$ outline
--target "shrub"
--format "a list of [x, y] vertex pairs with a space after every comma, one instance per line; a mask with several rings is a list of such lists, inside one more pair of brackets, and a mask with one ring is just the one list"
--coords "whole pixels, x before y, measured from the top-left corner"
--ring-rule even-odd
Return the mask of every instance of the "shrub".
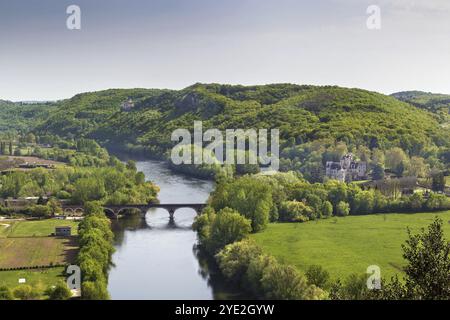
[[0, 300], [13, 300], [14, 298], [14, 297], [11, 291], [8, 287], [4, 286], [0, 286]]
[[63, 281], [59, 281], [56, 286], [48, 288], [46, 292], [46, 293], [49, 297], [50, 300], [65, 300], [69, 299], [72, 295], [71, 292], [67, 286]]
[[320, 266], [318, 265], [313, 265], [308, 268], [308, 269], [306, 273], [306, 276], [308, 280], [308, 284], [313, 285], [315, 285], [321, 288], [326, 288], [328, 287], [329, 277], [330, 279], [329, 273]]
[[280, 217], [282, 221], [299, 222], [304, 222], [316, 218], [313, 214], [313, 209], [302, 202], [296, 201], [285, 201], [282, 206], [280, 213]]
[[340, 201], [337, 206], [336, 210], [336, 214], [339, 216], [345, 216], [349, 215], [350, 211], [350, 206], [347, 202], [341, 201]]
[[14, 297], [21, 300], [32, 300], [37, 299], [40, 295], [40, 293], [34, 288], [28, 285], [21, 285], [15, 288], [14, 287], [13, 293]]

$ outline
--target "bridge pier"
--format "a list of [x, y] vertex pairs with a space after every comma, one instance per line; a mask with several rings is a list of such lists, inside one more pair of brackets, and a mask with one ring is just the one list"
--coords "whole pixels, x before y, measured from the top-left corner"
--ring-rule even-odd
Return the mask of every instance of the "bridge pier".
[[174, 219], [174, 217], [175, 209], [169, 209], [168, 211], [169, 213], [170, 221], [173, 221]]

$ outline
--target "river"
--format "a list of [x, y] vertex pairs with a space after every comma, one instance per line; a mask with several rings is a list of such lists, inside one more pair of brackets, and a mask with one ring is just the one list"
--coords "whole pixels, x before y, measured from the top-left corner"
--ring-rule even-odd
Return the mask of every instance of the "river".
[[[150, 209], [144, 219], [137, 217], [124, 219], [113, 222], [113, 229], [115, 236], [115, 245], [116, 251], [112, 258], [114, 265], [110, 270], [108, 289], [112, 299], [166, 299], [170, 300], [193, 299], [203, 300], [218, 299], [235, 299], [246, 298], [238, 289], [227, 284], [218, 272], [213, 263], [207, 259], [197, 247], [197, 235], [191, 228], [196, 212], [192, 209], [178, 209], [175, 213], [174, 222], [170, 223], [168, 211], [161, 209]], [[161, 203], [204, 203], [213, 189], [213, 182], [199, 180], [175, 173], [166, 167], [163, 162], [147, 160], [137, 162], [137, 168], [145, 174], [146, 178], [159, 186], [161, 190], [158, 196]]]

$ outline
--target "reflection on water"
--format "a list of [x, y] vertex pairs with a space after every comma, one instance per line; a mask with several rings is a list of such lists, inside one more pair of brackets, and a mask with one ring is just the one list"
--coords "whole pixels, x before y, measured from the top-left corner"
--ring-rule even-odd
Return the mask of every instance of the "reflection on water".
[[[215, 269], [213, 264], [196, 247], [197, 240], [196, 235], [192, 230], [192, 223], [196, 214], [193, 209], [181, 208], [175, 212], [175, 219], [170, 221], [168, 212], [163, 209], [152, 209], [147, 212], [145, 219], [137, 216], [113, 222], [116, 252], [113, 256], [114, 267], [110, 271], [108, 289], [113, 299], [223, 299], [230, 298], [237, 299], [242, 297], [238, 290], [227, 285]], [[173, 173], [161, 163], [156, 161], [137, 162], [138, 169], [144, 172], [148, 180], [155, 182], [161, 189], [159, 196], [161, 203], [198, 203], [205, 202], [213, 188], [213, 183], [190, 178]]]

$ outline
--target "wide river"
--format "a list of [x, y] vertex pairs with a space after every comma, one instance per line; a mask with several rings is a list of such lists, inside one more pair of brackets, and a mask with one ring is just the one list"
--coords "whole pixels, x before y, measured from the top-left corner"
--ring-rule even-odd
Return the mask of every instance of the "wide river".
[[[195, 211], [191, 209], [178, 209], [175, 213], [175, 221], [170, 224], [168, 212], [163, 209], [151, 209], [144, 219], [136, 217], [112, 222], [115, 236], [115, 245], [116, 251], [113, 256], [114, 265], [110, 271], [108, 288], [112, 299], [231, 299], [247, 298], [236, 289], [227, 284], [219, 274], [213, 264], [196, 248], [197, 242], [197, 235], [191, 228], [195, 215]], [[137, 168], [144, 173], [147, 179], [157, 184], [161, 189], [158, 197], [161, 203], [204, 203], [213, 189], [213, 183], [188, 177], [174, 173], [160, 161], [137, 161]]]

